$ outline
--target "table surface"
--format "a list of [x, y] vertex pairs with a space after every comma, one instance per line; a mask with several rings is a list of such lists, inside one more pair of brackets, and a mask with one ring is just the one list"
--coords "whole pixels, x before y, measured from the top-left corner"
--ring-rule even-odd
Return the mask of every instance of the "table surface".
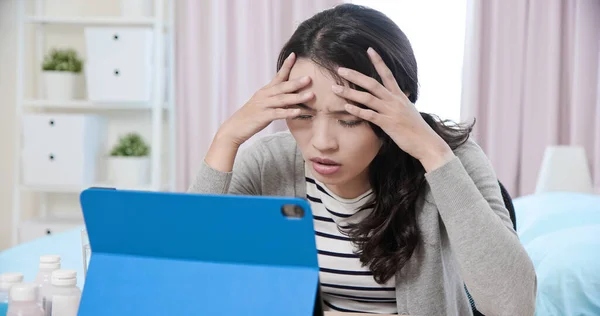
[[34, 280], [39, 268], [39, 258], [41, 255], [52, 254], [61, 256], [61, 268], [75, 270], [77, 274], [78, 287], [82, 288], [84, 284], [83, 269], [83, 258], [81, 238], [81, 231], [84, 227], [83, 225], [65, 232], [43, 237], [0, 252], [0, 273], [13, 272], [17, 272], [24, 273], [24, 282], [31, 282]]

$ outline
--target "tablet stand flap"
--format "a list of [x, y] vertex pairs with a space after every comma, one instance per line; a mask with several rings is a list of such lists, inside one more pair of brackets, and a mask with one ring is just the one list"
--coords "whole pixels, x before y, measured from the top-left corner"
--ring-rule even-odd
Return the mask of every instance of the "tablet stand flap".
[[318, 282], [318, 271], [306, 268], [248, 265], [238, 265], [136, 257], [95, 254], [89, 270], [80, 307], [80, 315], [266, 315], [296, 315], [301, 316], [312, 315]]
[[[315, 307], [319, 274], [312, 216], [309, 205], [303, 200], [290, 198], [246, 197], [88, 189], [81, 194], [81, 202], [92, 252], [80, 307], [79, 315], [312, 315]], [[300, 205], [304, 211], [304, 216], [291, 218], [281, 213], [282, 205]]]

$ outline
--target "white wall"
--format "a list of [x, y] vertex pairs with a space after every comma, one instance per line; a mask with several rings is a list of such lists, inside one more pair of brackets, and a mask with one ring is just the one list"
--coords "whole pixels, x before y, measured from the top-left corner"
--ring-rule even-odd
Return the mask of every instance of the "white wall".
[[[0, 0], [0, 146], [1, 150], [0, 159], [0, 250], [11, 246], [11, 221], [15, 148], [14, 142], [15, 136], [14, 116], [15, 117], [16, 60], [17, 38], [16, 40], [17, 22], [15, 16], [17, 1], [26, 1], [30, 11], [35, 1], [30, 0]], [[45, 4], [46, 14], [53, 16], [119, 16], [119, 0], [42, 0]], [[151, 141], [151, 112], [143, 113], [133, 111], [127, 113], [119, 112], [109, 113], [103, 112], [109, 120], [107, 140], [109, 146], [115, 143], [120, 135], [130, 131], [138, 131], [147, 141]], [[85, 43], [82, 27], [49, 25], [45, 27], [46, 45], [43, 49], [44, 53], [53, 47], [71, 47], [76, 49], [85, 60]], [[36, 97], [38, 75], [40, 66], [34, 55], [34, 26], [28, 25], [25, 30], [26, 42], [25, 76], [26, 80], [25, 97]], [[49, 210], [56, 213], [69, 213], [80, 217], [78, 194], [53, 194], [46, 195], [50, 206]], [[26, 219], [39, 214], [39, 194], [28, 193], [22, 196], [23, 215]], [[167, 129], [163, 138], [163, 157], [168, 157]], [[168, 164], [163, 165], [163, 180], [168, 177]]]
[[411, 43], [418, 65], [418, 76], [420, 88], [418, 100], [415, 105], [419, 111], [436, 114], [442, 119], [449, 119], [456, 122], [460, 121], [461, 90], [462, 84], [462, 69], [467, 6], [466, 0], [364, 0], [352, 0], [353, 3], [369, 6], [384, 13], [397, 24], [406, 35]]
[[13, 125], [15, 96], [14, 92], [15, 88], [16, 40], [15, 36], [16, 28], [16, 23], [14, 15], [16, 0], [1, 0], [0, 3], [0, 118], [0, 250], [9, 246], [11, 233], [10, 229], [11, 217], [12, 184], [13, 174], [12, 169], [14, 154], [14, 123]]

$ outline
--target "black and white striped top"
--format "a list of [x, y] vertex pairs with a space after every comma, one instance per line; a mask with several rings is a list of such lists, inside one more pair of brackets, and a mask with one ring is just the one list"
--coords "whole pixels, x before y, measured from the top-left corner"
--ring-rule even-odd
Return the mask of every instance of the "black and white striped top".
[[395, 290], [395, 278], [390, 279], [385, 285], [378, 284], [374, 279], [372, 272], [366, 267], [362, 267], [357, 255], [354, 254], [355, 247], [347, 236], [339, 232], [339, 227], [344, 227], [350, 222], [359, 221], [370, 209], [357, 212], [360, 208], [374, 198], [371, 190], [354, 199], [344, 199], [334, 194], [323, 185], [312, 177], [307, 165], [306, 171], [307, 195], [313, 213], [320, 270], [320, 279], [324, 304], [330, 310], [349, 312], [361, 312], [391, 314], [397, 314]]

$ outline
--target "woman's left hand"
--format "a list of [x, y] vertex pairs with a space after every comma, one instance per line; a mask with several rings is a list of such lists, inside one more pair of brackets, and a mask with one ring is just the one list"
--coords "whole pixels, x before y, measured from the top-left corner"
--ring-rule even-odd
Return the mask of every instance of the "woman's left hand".
[[445, 141], [427, 124], [416, 108], [399, 87], [395, 78], [380, 56], [370, 47], [367, 52], [379, 75], [382, 79], [383, 85], [376, 80], [357, 71], [340, 67], [337, 73], [343, 78], [363, 88], [369, 92], [363, 92], [344, 86], [335, 85], [331, 88], [338, 96], [368, 107], [368, 109], [363, 109], [351, 104], [346, 104], [346, 110], [351, 114], [378, 125], [404, 151], [420, 161], [428, 173], [450, 161], [454, 155], [452, 151]]

